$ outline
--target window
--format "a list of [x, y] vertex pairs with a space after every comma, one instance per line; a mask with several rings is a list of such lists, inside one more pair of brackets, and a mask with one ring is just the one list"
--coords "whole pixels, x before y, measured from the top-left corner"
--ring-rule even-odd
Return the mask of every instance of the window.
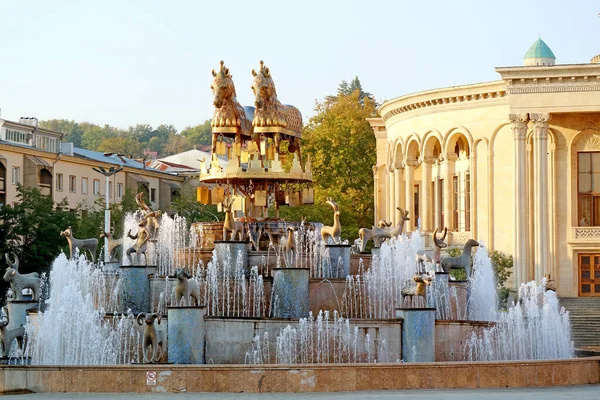
[[52, 175], [48, 169], [44, 168], [40, 170], [39, 175], [39, 181], [40, 185], [51, 187], [52, 183]]
[[417, 228], [419, 223], [419, 212], [420, 204], [419, 206], [420, 190], [420, 185], [416, 184], [413, 189], [413, 199], [414, 203], [413, 217], [414, 215], [413, 221], [414, 227]]
[[452, 229], [458, 231], [459, 229], [459, 185], [458, 176], [453, 176], [453, 212]]
[[24, 132], [8, 129], [6, 129], [6, 140], [18, 143], [29, 144], [29, 142], [31, 135], [32, 134]]
[[12, 183], [16, 185], [20, 183], [20, 167], [14, 166], [12, 168]]
[[46, 136], [39, 135], [35, 135], [35, 147], [41, 150], [58, 153], [59, 143], [58, 139]]
[[56, 190], [59, 191], [63, 191], [63, 174], [57, 174], [56, 179]]
[[109, 198], [112, 198], [113, 194], [113, 182], [109, 182], [109, 195], [108, 193]]
[[83, 177], [81, 181], [81, 193], [83, 194], [87, 194], [88, 192], [88, 179], [87, 177]]
[[465, 188], [464, 192], [465, 198], [465, 231], [469, 232], [470, 230], [470, 205], [471, 207], [470, 200], [470, 192], [471, 188], [470, 181], [470, 175], [468, 172], [465, 176]]
[[156, 190], [155, 188], [151, 188], [150, 195], [150, 200], [151, 202], [155, 202], [156, 200]]
[[100, 195], [100, 181], [101, 180], [95, 179], [93, 181], [93, 194], [96, 195]]
[[70, 175], [69, 178], [69, 191], [73, 193], [77, 192], [76, 191], [76, 176]]
[[117, 186], [117, 196], [118, 198], [122, 198], [123, 196], [123, 185], [122, 183], [118, 183]]
[[578, 226], [600, 226], [600, 152], [580, 152], [578, 156]]

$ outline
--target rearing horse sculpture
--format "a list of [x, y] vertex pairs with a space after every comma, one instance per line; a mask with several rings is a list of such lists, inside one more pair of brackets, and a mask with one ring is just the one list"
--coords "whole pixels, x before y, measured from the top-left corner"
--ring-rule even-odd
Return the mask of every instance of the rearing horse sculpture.
[[255, 103], [256, 109], [252, 124], [254, 128], [255, 140], [259, 145], [260, 139], [259, 133], [272, 133], [275, 141], [276, 151], [279, 152], [279, 146], [282, 139], [289, 140], [288, 152], [297, 154], [301, 166], [303, 166], [300, 144], [302, 128], [302, 117], [300, 112], [296, 107], [289, 105], [283, 105], [278, 99], [274, 83], [269, 68], [265, 67], [264, 62], [260, 60], [260, 68], [258, 72], [253, 69], [252, 72], [254, 79], [251, 87], [255, 96]]
[[[252, 126], [244, 108], [237, 100], [235, 87], [229, 69], [224, 66], [224, 61], [220, 61], [220, 68], [218, 72], [213, 69], [212, 74], [214, 78], [211, 87], [213, 93], [215, 110], [211, 124], [212, 128], [212, 152], [216, 153], [217, 138], [221, 134], [225, 136], [235, 136], [236, 143], [242, 143], [242, 135], [248, 136], [252, 136]], [[253, 107], [247, 107], [249, 112], [253, 113]]]

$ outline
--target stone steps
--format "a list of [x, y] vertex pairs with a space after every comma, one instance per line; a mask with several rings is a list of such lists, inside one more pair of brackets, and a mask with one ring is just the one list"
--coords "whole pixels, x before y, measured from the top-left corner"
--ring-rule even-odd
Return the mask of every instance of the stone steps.
[[569, 312], [569, 316], [571, 324], [571, 334], [575, 347], [596, 346], [600, 346], [600, 298], [559, 298], [560, 306], [564, 307]]

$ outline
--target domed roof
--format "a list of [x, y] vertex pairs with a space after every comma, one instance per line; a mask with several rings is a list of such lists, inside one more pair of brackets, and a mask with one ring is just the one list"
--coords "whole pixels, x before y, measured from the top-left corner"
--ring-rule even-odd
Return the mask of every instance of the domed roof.
[[556, 58], [554, 54], [547, 44], [539, 37], [530, 47], [524, 56], [524, 60], [526, 65], [554, 65], [554, 61]]

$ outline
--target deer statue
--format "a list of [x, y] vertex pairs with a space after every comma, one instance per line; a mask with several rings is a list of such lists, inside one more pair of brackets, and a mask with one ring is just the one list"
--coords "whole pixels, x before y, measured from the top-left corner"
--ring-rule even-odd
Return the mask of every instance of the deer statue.
[[402, 300], [402, 306], [405, 308], [422, 308], [426, 306], [426, 286], [428, 286], [432, 283], [430, 278], [424, 279], [419, 276], [414, 276], [413, 280], [416, 284], [416, 286], [411, 286], [407, 285], [401, 290]]
[[404, 226], [406, 221], [411, 220], [408, 216], [409, 211], [404, 211], [399, 207], [397, 208], [401, 213], [400, 220], [396, 226], [380, 228], [373, 227], [373, 232], [372, 237], [375, 245], [379, 247], [384, 240], [390, 238], [396, 237], [403, 234]]
[[7, 327], [9, 324], [9, 318], [8, 313], [6, 308], [2, 308], [2, 315], [0, 319], [0, 341], [2, 345], [2, 357], [8, 357], [12, 343], [16, 338], [19, 349], [23, 349], [23, 343], [25, 332], [25, 328], [21, 325], [15, 328], [9, 329]]
[[191, 306], [192, 302], [192, 297], [195, 301], [196, 306], [200, 306], [200, 294], [198, 282], [190, 276], [185, 268], [177, 268], [175, 275], [177, 279], [177, 284], [175, 290], [176, 300], [176, 304], [179, 305], [182, 298], [184, 299], [183, 306]]
[[447, 247], [447, 243], [444, 242], [447, 235], [447, 228], [444, 228], [444, 233], [442, 237], [438, 239], [437, 235], [438, 229], [436, 228], [433, 234], [434, 246], [434, 250], [430, 251], [420, 250], [416, 252], [416, 261], [419, 267], [419, 271], [423, 273], [424, 266], [424, 262], [431, 262], [437, 267], [441, 260], [441, 249]]
[[11, 260], [10, 254], [6, 253], [5, 258], [9, 266], [6, 271], [3, 278], [6, 282], [10, 283], [12, 293], [16, 301], [25, 300], [23, 296], [23, 289], [30, 289], [32, 292], [32, 300], [38, 300], [40, 292], [40, 281], [39, 274], [35, 272], [26, 274], [20, 274], [18, 270], [19, 266], [19, 258], [14, 254], [12, 253], [14, 260]]
[[[137, 321], [140, 326], [145, 324], [143, 336], [143, 357], [144, 363], [151, 363], [159, 361], [163, 354], [166, 343], [166, 334], [165, 330], [160, 328], [161, 318], [159, 314], [153, 313], [152, 314], [140, 313], [137, 317]], [[151, 357], [148, 357], [148, 350], [151, 345], [152, 347], [152, 353]]]
[[326, 203], [330, 205], [333, 209], [334, 213], [334, 222], [333, 226], [323, 226], [321, 230], [321, 236], [324, 243], [329, 244], [328, 240], [330, 237], [334, 244], [341, 244], [340, 234], [341, 236], [340, 212], [337, 204], [334, 200], [329, 197], [327, 197]]
[[65, 230], [60, 232], [60, 236], [65, 236], [69, 244], [70, 258], [74, 256], [75, 249], [77, 249], [82, 253], [84, 249], [90, 251], [92, 262], [96, 261], [95, 260], [96, 251], [98, 244], [98, 239], [94, 238], [86, 239], [78, 239], [74, 237], [70, 226]]
[[228, 233], [230, 233], [230, 241], [235, 241], [238, 236], [240, 241], [242, 241], [244, 237], [244, 226], [242, 222], [235, 220], [232, 209], [233, 201], [233, 197], [229, 196], [224, 199], [223, 203], [223, 207], [225, 214], [225, 220], [223, 226], [223, 240], [227, 241]]
[[116, 261], [118, 252], [116, 250], [120, 248], [122, 248], [124, 240], [123, 238], [115, 239], [111, 233], [109, 232], [105, 232], [103, 231], [100, 236], [101, 240], [103, 238], [107, 238], [108, 244], [108, 251], [109, 257], [111, 261]]
[[291, 225], [287, 227], [287, 239], [285, 243], [284, 250], [285, 260], [287, 267], [292, 267], [294, 264], [296, 256], [296, 242], [294, 233], [297, 229]]
[[[359, 237], [361, 242], [360, 247], [360, 252], [365, 252], [367, 242], [372, 238], [373, 234], [373, 229], [363, 228], [362, 227], [359, 231]], [[384, 220], [379, 220], [376, 226], [379, 228], [384, 228], [389, 227], [393, 224], [390, 221], [389, 223]]]
[[464, 246], [463, 251], [461, 255], [457, 257], [448, 257], [441, 259], [440, 264], [444, 272], [449, 273], [451, 269], [464, 269], [466, 274], [467, 280], [470, 276], [471, 254], [472, 247], [480, 246], [478, 242], [470, 238]]

